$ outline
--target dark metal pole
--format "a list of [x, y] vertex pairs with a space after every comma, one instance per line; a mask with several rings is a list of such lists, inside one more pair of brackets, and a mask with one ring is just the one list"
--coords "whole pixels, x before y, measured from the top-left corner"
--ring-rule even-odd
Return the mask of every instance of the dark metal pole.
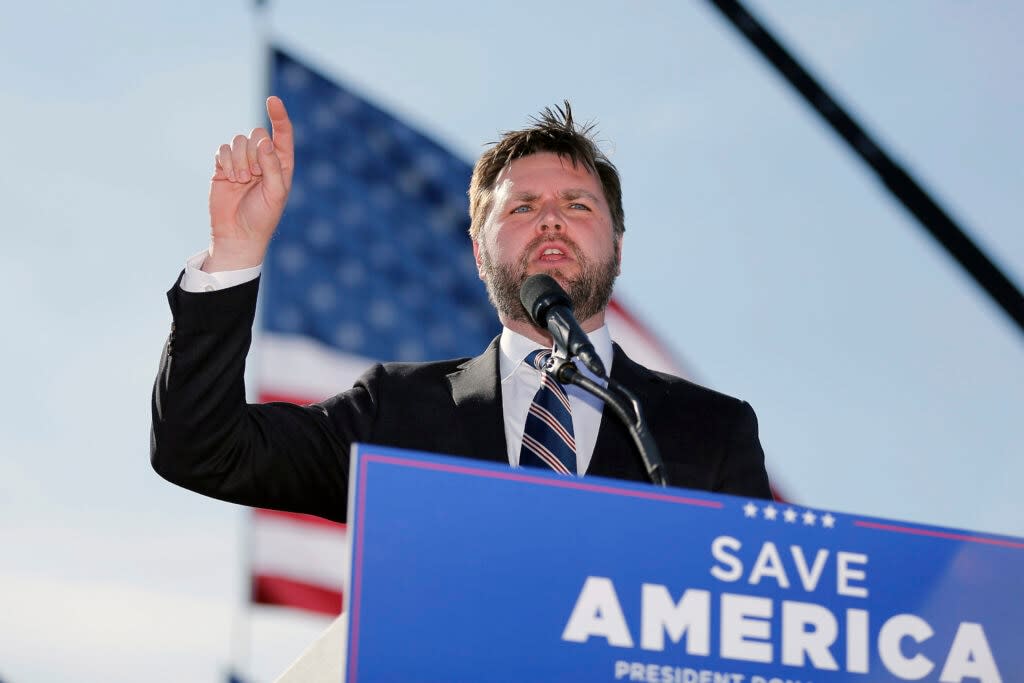
[[1024, 333], [1024, 295], [937, 203], [918, 184], [909, 174], [896, 163], [790, 54], [737, 0], [709, 0], [760, 52], [876, 173], [885, 186], [918, 220], [923, 226], [994, 300]]

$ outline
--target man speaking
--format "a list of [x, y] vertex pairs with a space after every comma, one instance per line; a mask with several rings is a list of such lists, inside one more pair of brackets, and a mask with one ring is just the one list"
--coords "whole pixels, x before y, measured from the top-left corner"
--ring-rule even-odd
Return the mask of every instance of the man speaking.
[[[350, 444], [364, 442], [551, 469], [570, 476], [595, 475], [645, 482], [648, 474], [626, 428], [596, 399], [573, 386], [565, 388], [540, 370], [554, 341], [548, 331], [534, 324], [519, 298], [524, 281], [534, 274], [548, 274], [567, 292], [580, 325], [611, 378], [637, 395], [664, 464], [669, 485], [766, 498], [771, 496], [754, 413], [748, 404], [634, 363], [611, 341], [604, 316], [621, 263], [624, 216], [618, 172], [592, 139], [590, 129], [575, 124], [569, 107], [545, 110], [524, 129], [507, 133], [476, 162], [469, 190], [472, 244], [479, 272], [504, 329], [478, 357], [422, 363], [380, 363], [367, 370], [351, 389], [315, 405], [246, 404], [243, 376], [256, 306], [260, 267], [287, 200], [295, 161], [291, 126], [283, 101], [273, 96], [266, 101], [273, 134], [260, 127], [218, 149], [209, 200], [212, 235], [208, 251], [192, 258], [168, 296], [174, 320], [154, 388], [151, 457], [154, 469], [170, 481], [206, 495], [241, 504], [313, 514], [338, 521], [345, 521]], [[580, 372], [597, 380], [581, 363]]]

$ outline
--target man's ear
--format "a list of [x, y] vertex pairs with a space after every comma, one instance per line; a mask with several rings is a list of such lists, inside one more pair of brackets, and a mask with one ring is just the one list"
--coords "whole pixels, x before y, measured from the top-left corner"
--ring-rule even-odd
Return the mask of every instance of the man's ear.
[[472, 241], [474, 256], [478, 271], [478, 275], [481, 280], [484, 280], [484, 274], [481, 259], [481, 249], [479, 241], [477, 239], [473, 239]]

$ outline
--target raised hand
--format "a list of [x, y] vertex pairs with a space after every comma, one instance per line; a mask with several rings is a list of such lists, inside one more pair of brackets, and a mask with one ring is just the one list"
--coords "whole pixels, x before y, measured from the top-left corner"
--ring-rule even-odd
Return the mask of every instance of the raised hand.
[[283, 212], [291, 186], [294, 167], [294, 143], [292, 127], [282, 100], [276, 96], [267, 99], [267, 111], [272, 125], [272, 138], [263, 127], [253, 129], [249, 136], [236, 135], [230, 144], [221, 145], [216, 155], [215, 171], [211, 181], [209, 204], [211, 235], [210, 255], [203, 265], [203, 271], [212, 272], [241, 269], [262, 263], [266, 249]]

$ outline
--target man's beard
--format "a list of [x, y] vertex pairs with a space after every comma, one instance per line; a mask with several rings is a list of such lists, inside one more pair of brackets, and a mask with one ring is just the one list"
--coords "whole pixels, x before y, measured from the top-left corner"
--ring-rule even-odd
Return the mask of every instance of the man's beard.
[[[616, 239], [613, 255], [607, 260], [597, 263], [590, 262], [572, 241], [557, 240], [571, 250], [579, 267], [579, 275], [570, 279], [558, 268], [541, 271], [559, 280], [572, 302], [575, 316], [580, 321], [587, 320], [604, 310], [608, 304], [619, 269], [618, 259], [619, 245]], [[550, 238], [540, 238], [523, 250], [523, 255], [516, 265], [494, 263], [486, 249], [481, 244], [481, 264], [490, 301], [503, 319], [532, 323], [529, 315], [520, 300], [520, 290], [526, 278], [530, 255], [541, 243], [551, 242]]]

